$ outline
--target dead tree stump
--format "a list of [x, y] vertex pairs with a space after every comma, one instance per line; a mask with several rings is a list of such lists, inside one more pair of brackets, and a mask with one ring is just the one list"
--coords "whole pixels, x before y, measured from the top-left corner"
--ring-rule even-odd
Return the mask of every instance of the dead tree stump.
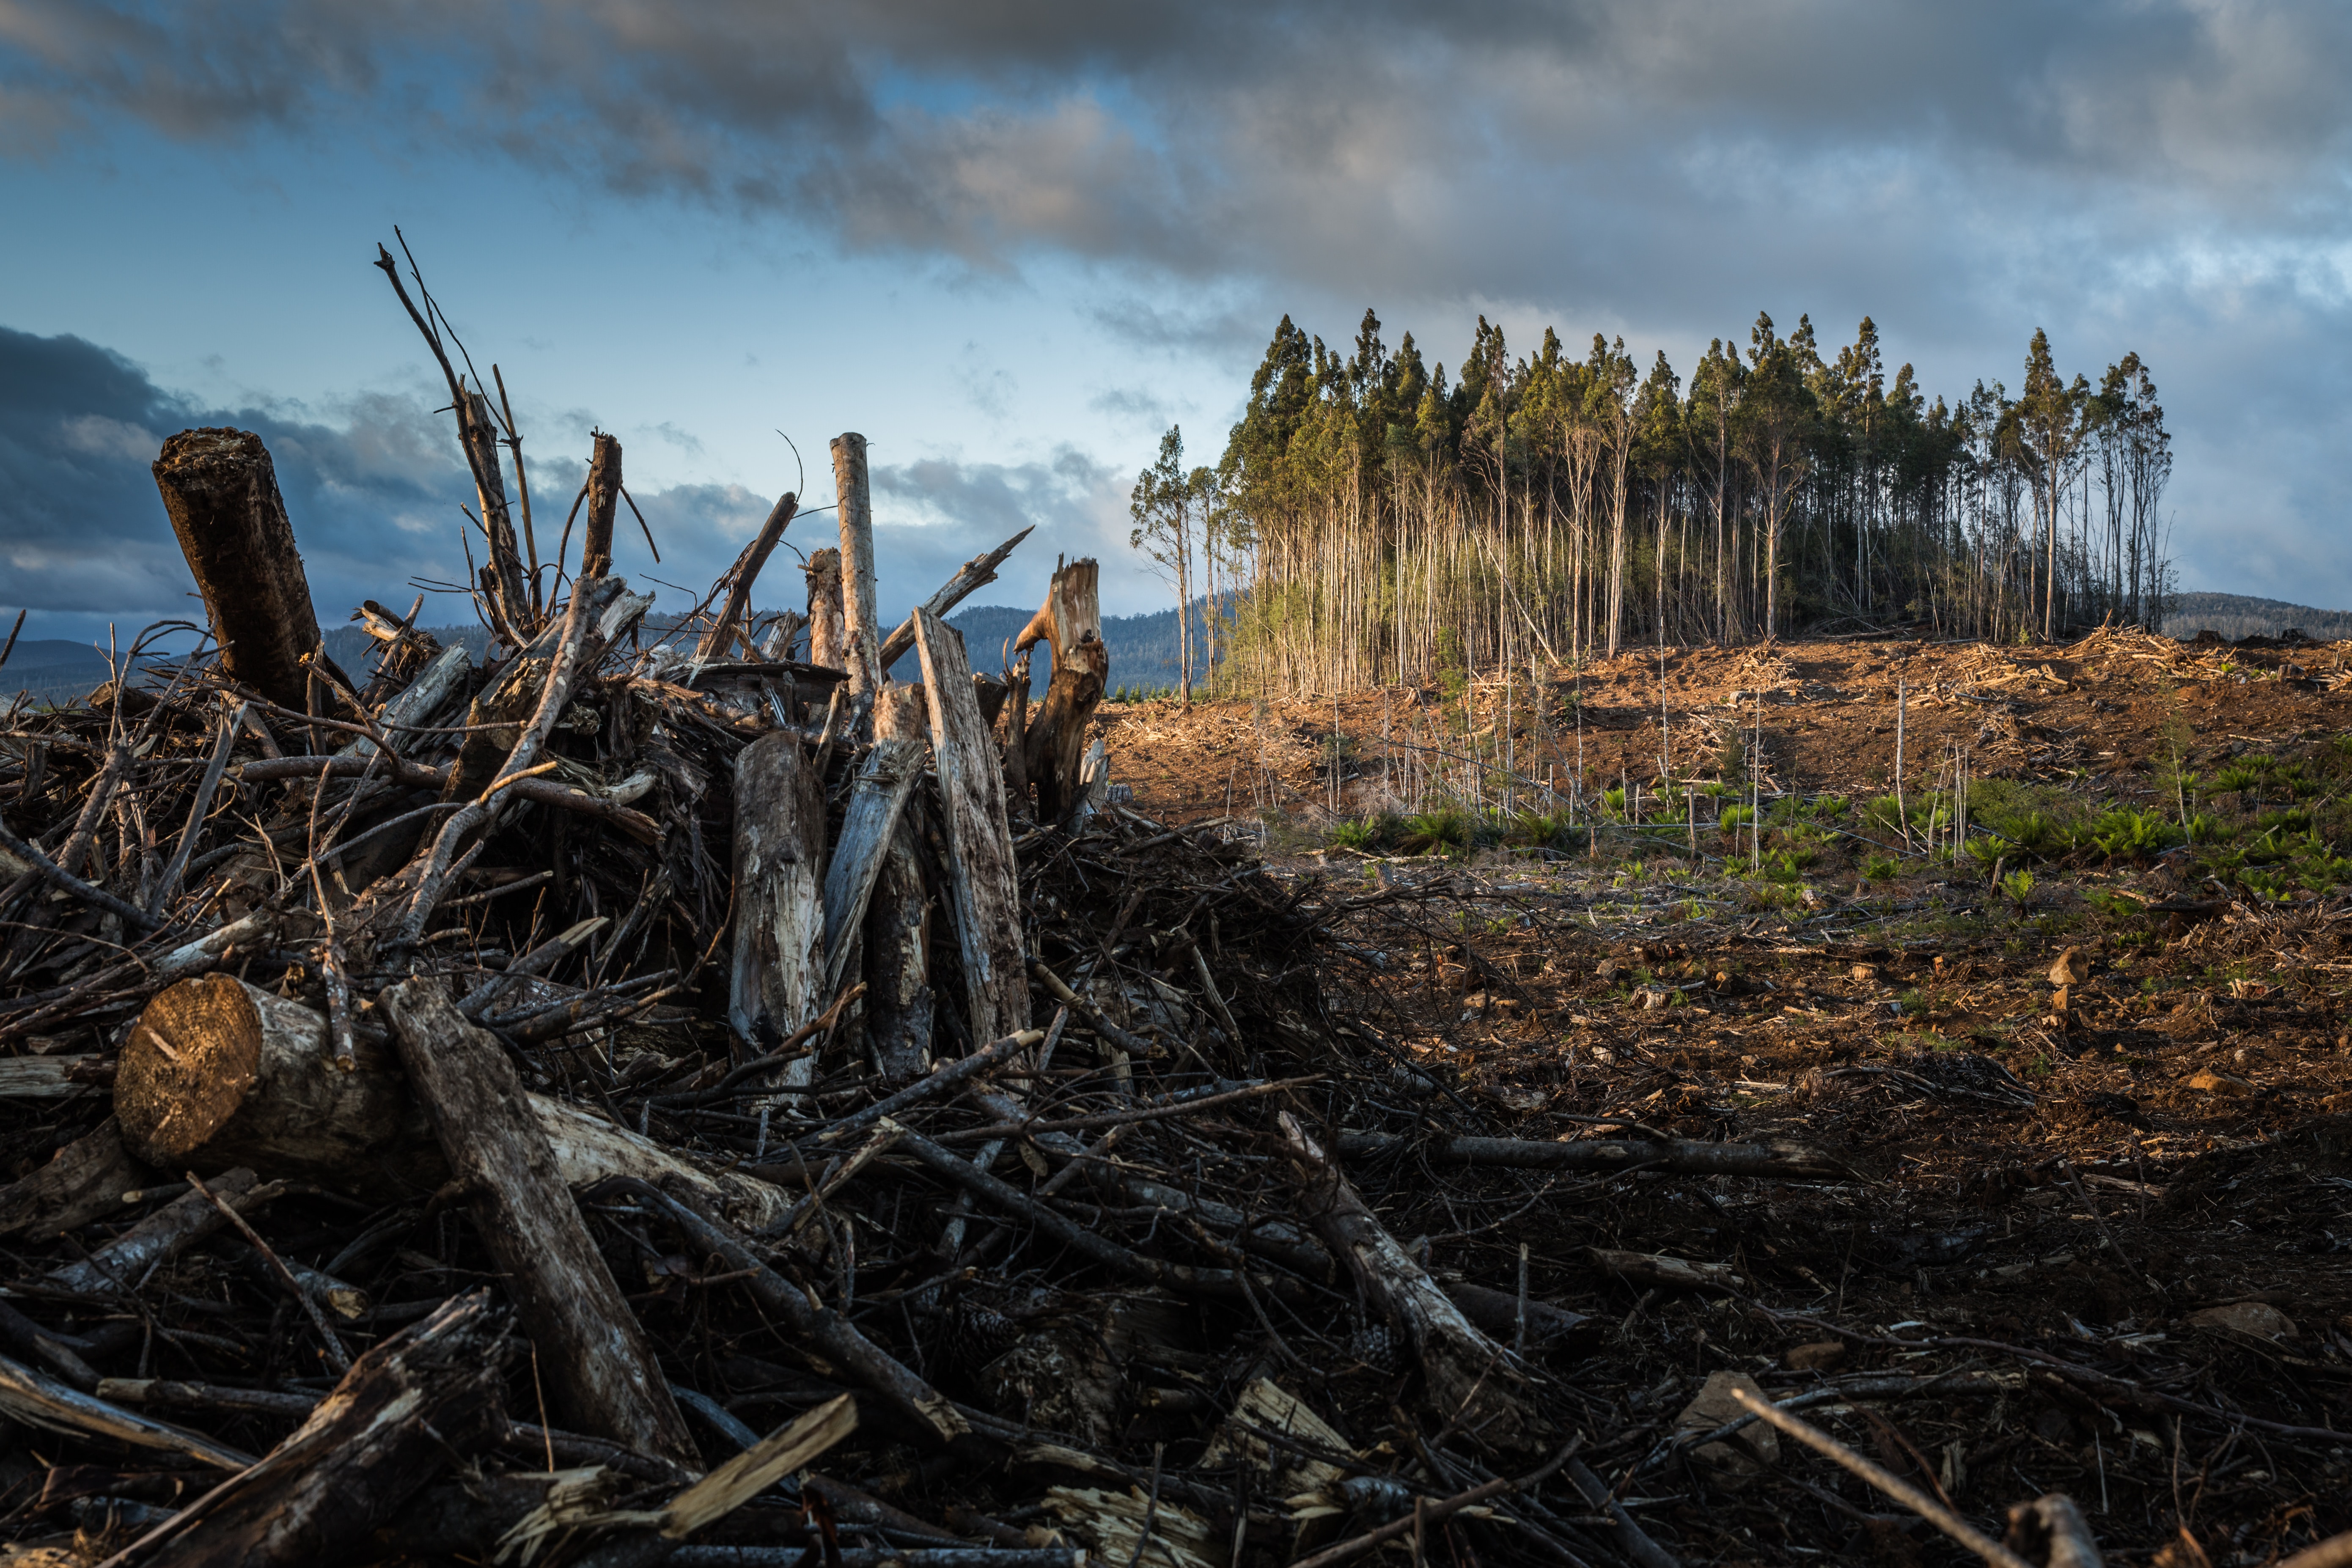
[[152, 469], [167, 514], [205, 604], [228, 675], [283, 707], [305, 710], [308, 675], [300, 660], [320, 647], [320, 637], [296, 542], [266, 447], [257, 435], [231, 428], [211, 427], [182, 431], [165, 442]]
[[810, 553], [804, 570], [807, 585], [809, 662], [823, 668], [847, 669], [847, 658], [841, 557], [838, 549], [824, 548]]
[[988, 726], [982, 716], [961, 637], [933, 614], [917, 611], [917, 637], [929, 707], [954, 917], [971, 1008], [970, 1030], [974, 1046], [1004, 1037], [1029, 1026], [1029, 1000], [1019, 902], [1018, 868], [1012, 842], [1001, 773]]
[[1014, 645], [1018, 652], [1044, 638], [1052, 646], [1054, 668], [1045, 698], [1025, 731], [1022, 773], [1036, 788], [1039, 822], [1061, 823], [1074, 812], [1084, 796], [1083, 767], [1088, 721], [1105, 694], [1109, 660], [1100, 628], [1097, 561], [1085, 558], [1056, 569], [1045, 603]]
[[579, 578], [610, 575], [613, 558], [613, 536], [622, 485], [622, 447], [615, 437], [600, 431], [594, 433], [586, 505], [587, 514]]

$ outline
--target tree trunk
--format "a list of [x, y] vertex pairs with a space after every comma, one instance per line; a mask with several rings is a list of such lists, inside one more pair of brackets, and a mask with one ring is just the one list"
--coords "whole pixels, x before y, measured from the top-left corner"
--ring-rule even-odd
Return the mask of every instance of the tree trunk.
[[728, 658], [738, 625], [749, 606], [751, 592], [761, 572], [796, 511], [797, 499], [793, 492], [785, 492], [775, 504], [760, 531], [730, 574], [728, 595], [717, 617], [697, 643], [696, 658], [707, 661]]
[[1097, 561], [1086, 558], [1056, 569], [1045, 604], [1015, 643], [1016, 652], [1044, 638], [1053, 646], [1054, 668], [1044, 701], [1028, 726], [1024, 741], [1024, 773], [1036, 788], [1038, 820], [1057, 824], [1072, 814], [1083, 795], [1082, 771], [1087, 722], [1105, 693], [1109, 665], [1108, 650], [1101, 638]]
[[930, 715], [932, 743], [947, 846], [952, 905], [969, 1004], [971, 1037], [975, 1044], [996, 1040], [1028, 1027], [1029, 1014], [1017, 873], [1001, 776], [988, 727], [982, 718], [961, 636], [928, 612], [918, 612], [918, 640]]
[[903, 815], [896, 824], [873, 888], [863, 935], [867, 990], [864, 1002], [867, 1038], [884, 1082], [895, 1085], [908, 1082], [930, 1069], [935, 997], [929, 983], [928, 960], [930, 934], [930, 902], [916, 847], [914, 830]]
[[525, 570], [504, 487], [497, 429], [487, 398], [478, 390], [467, 387], [458, 415], [460, 436], [471, 450], [474, 469], [478, 477], [478, 497], [490, 555], [490, 577], [497, 603], [508, 627], [518, 637], [530, 637], [537, 628], [528, 595]]
[[170, 1563], [175, 1568], [334, 1563], [361, 1558], [371, 1533], [392, 1521], [407, 1500], [450, 1461], [488, 1445], [507, 1425], [499, 1394], [508, 1352], [502, 1342], [503, 1314], [491, 1309], [486, 1290], [456, 1300], [365, 1353], [297, 1431], [260, 1460], [135, 1542], [118, 1561]]
[[808, 588], [809, 663], [822, 668], [845, 670], [848, 668], [841, 558], [838, 549], [825, 548], [811, 552], [804, 569]]
[[[124, 1045], [115, 1079], [115, 1108], [125, 1149], [174, 1173], [193, 1168], [205, 1176], [242, 1162], [275, 1174], [304, 1174], [341, 1192], [372, 1194], [433, 1192], [451, 1174], [394, 1053], [362, 1033], [352, 1071], [333, 1067], [326, 1021], [307, 1008], [221, 974], [173, 985], [151, 1001]], [[577, 1185], [623, 1174], [683, 1186], [749, 1229], [762, 1228], [790, 1210], [791, 1194], [739, 1172], [711, 1172], [566, 1102], [535, 1095], [527, 1098], [566, 1184]], [[218, 1212], [199, 1201], [198, 1217]]]
[[1286, 1110], [1278, 1121], [1307, 1188], [1307, 1215], [1328, 1248], [1348, 1267], [1364, 1300], [1409, 1339], [1423, 1373], [1428, 1399], [1439, 1420], [1464, 1427], [1484, 1444], [1508, 1448], [1527, 1447], [1545, 1435], [1542, 1421], [1514, 1394], [1523, 1379], [1505, 1348], [1486, 1336], [1389, 1233], [1329, 1158]]
[[[730, 1022], [740, 1038], [764, 1052], [820, 1015], [824, 969], [824, 878], [825, 816], [822, 783], [796, 734], [772, 731], [743, 749], [736, 763], [734, 871], [736, 910], [730, 984]], [[782, 1083], [801, 1086], [814, 1079], [815, 1058], [804, 1058], [783, 1068]]]
[[[1033, 524], [992, 551], [968, 563], [920, 607], [942, 617], [972, 592], [995, 580], [995, 568], [1034, 530]], [[894, 662], [914, 647], [915, 622], [912, 614], [887, 637], [877, 656], [877, 665], [886, 673]]]
[[300, 659], [320, 647], [320, 637], [293, 531], [276, 482], [271, 459], [258, 435], [217, 427], [184, 431], [167, 439], [152, 469], [167, 514], [200, 591], [221, 649], [226, 673], [282, 707], [305, 710], [308, 676]]
[[846, 969], [875, 886], [906, 803], [921, 774], [927, 748], [920, 739], [878, 737], [860, 766], [826, 874], [823, 897], [826, 957], [823, 994], [827, 998], [836, 993]]
[[831, 442], [837, 496], [846, 668], [850, 675], [850, 694], [863, 712], [870, 710], [874, 691], [880, 686], [879, 645], [885, 634], [877, 624], [873, 533], [866, 438], [860, 434], [845, 432]]
[[505, 1053], [487, 1033], [464, 1021], [436, 981], [415, 978], [384, 992], [379, 1001], [394, 1026], [400, 1056], [452, 1172], [471, 1189], [478, 1236], [504, 1275], [556, 1406], [577, 1429], [643, 1450], [693, 1471], [701, 1462], [647, 1340], [598, 1250], [564, 1182], [551, 1144]]
[[599, 577], [611, 574], [614, 531], [622, 484], [623, 450], [616, 438], [601, 431], [594, 433], [588, 489], [586, 529], [583, 536], [583, 561], [576, 578]]

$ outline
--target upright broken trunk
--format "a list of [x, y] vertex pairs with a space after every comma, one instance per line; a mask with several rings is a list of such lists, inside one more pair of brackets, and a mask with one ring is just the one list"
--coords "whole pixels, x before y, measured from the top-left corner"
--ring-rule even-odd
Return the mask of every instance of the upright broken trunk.
[[740, 629], [748, 637], [748, 629], [738, 627], [749, 606], [751, 590], [766, 563], [797, 510], [797, 498], [793, 492], [786, 492], [778, 500], [761, 529], [729, 574], [727, 597], [713, 622], [697, 643], [696, 658], [708, 661], [726, 658]]
[[916, 631], [929, 714], [942, 825], [950, 859], [949, 870], [954, 918], [970, 1007], [970, 1034], [975, 1045], [1004, 1037], [1029, 1026], [1029, 1000], [1023, 944], [1018, 878], [1002, 782], [988, 726], [982, 716], [961, 637], [935, 616], [919, 610]]
[[496, 422], [486, 397], [477, 389], [465, 386], [458, 410], [459, 429], [477, 480], [481, 521], [487, 535], [490, 560], [484, 571], [484, 582], [509, 630], [519, 638], [530, 637], [537, 628], [528, 595], [527, 576], [504, 486]]
[[493, 1442], [508, 1425], [500, 1396], [508, 1350], [503, 1342], [504, 1314], [491, 1308], [487, 1290], [451, 1300], [362, 1355], [297, 1431], [261, 1459], [145, 1535], [114, 1560], [119, 1563], [168, 1563], [186, 1568], [249, 1568], [352, 1561], [408, 1500], [447, 1464]]
[[586, 503], [587, 515], [579, 577], [608, 575], [612, 567], [614, 529], [622, 487], [622, 447], [615, 437], [599, 431], [594, 432]]
[[[895, 816], [873, 879], [860, 936], [867, 990], [862, 1005], [866, 1037], [877, 1067], [886, 1082], [899, 1085], [929, 1069], [935, 1004], [928, 973], [931, 900], [919, 858], [913, 814], [921, 809], [919, 799], [908, 798]], [[910, 767], [910, 784], [919, 780], [928, 746], [928, 710], [922, 685], [894, 684], [878, 692], [875, 716], [877, 750], [896, 741], [919, 747]]]
[[811, 552], [804, 569], [807, 586], [809, 662], [822, 668], [840, 669], [847, 668], [841, 557], [838, 549], [825, 548]]
[[1053, 647], [1054, 668], [1044, 701], [1026, 729], [1023, 771], [1036, 791], [1038, 821], [1059, 824], [1074, 811], [1084, 795], [1083, 766], [1087, 723], [1105, 693], [1109, 660], [1101, 637], [1097, 561], [1085, 558], [1056, 569], [1045, 602], [1014, 644], [1017, 652], [1044, 638]]
[[551, 1146], [525, 1097], [512, 1064], [492, 1037], [465, 1021], [436, 980], [415, 978], [383, 993], [380, 1001], [394, 1027], [399, 1055], [453, 1173], [467, 1185], [476, 1206], [477, 1232], [507, 1280], [555, 1405], [576, 1429], [628, 1446], [692, 1471], [701, 1463], [645, 1332], [625, 1300], [561, 1176]]
[[209, 427], [182, 431], [166, 441], [152, 470], [180, 546], [195, 578], [229, 675], [280, 706], [305, 710], [308, 676], [301, 659], [320, 647], [320, 637], [299, 554], [267, 449], [257, 435], [231, 428]]
[[846, 668], [850, 676], [850, 695], [862, 714], [869, 711], [881, 678], [877, 654], [886, 631], [877, 624], [874, 547], [866, 438], [854, 431], [836, 437], [831, 445], [839, 505], [838, 512]]
[[1307, 1216], [1328, 1250], [1348, 1267], [1364, 1300], [1408, 1339], [1423, 1371], [1427, 1398], [1437, 1418], [1496, 1448], [1525, 1448], [1546, 1435], [1541, 1419], [1517, 1396], [1526, 1378], [1507, 1349], [1484, 1334], [1386, 1229], [1333, 1162], [1286, 1110], [1278, 1122], [1306, 1185]]
[[[734, 872], [737, 908], [730, 978], [730, 1022], [740, 1037], [764, 1053], [820, 1014], [824, 973], [824, 865], [825, 820], [822, 781], [796, 734], [777, 731], [745, 746], [736, 761]], [[814, 1079], [814, 1058], [810, 1056], [784, 1067], [781, 1083], [803, 1086]]]

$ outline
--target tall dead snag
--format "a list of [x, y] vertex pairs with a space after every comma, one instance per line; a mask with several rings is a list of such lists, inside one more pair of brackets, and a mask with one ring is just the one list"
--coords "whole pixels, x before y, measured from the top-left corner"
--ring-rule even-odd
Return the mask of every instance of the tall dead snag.
[[583, 547], [582, 577], [609, 574], [613, 559], [613, 532], [623, 484], [622, 471], [623, 455], [621, 444], [608, 433], [593, 432], [593, 450], [587, 490], [587, 516]]
[[727, 575], [728, 595], [717, 616], [697, 643], [696, 657], [706, 661], [726, 658], [749, 605], [752, 586], [797, 510], [797, 497], [787, 491], [778, 500], [758, 533]]
[[417, 978], [394, 986], [380, 996], [414, 1089], [453, 1173], [473, 1194], [478, 1234], [507, 1279], [554, 1402], [568, 1422], [589, 1435], [606, 1437], [690, 1470], [700, 1469], [699, 1458], [647, 1340], [599, 1253], [560, 1173], [549, 1139], [527, 1100], [512, 1063], [490, 1035], [465, 1022], [437, 982]]
[[231, 428], [209, 427], [182, 431], [166, 441], [152, 470], [180, 546], [196, 581], [230, 676], [285, 708], [305, 709], [308, 677], [300, 659], [320, 647], [320, 637], [300, 557], [268, 452], [258, 435]]
[[504, 1314], [492, 1309], [486, 1289], [456, 1299], [362, 1355], [297, 1431], [261, 1459], [150, 1531], [114, 1560], [118, 1563], [170, 1563], [177, 1568], [315, 1563], [352, 1560], [376, 1531], [451, 1460], [489, 1445], [508, 1426], [500, 1394], [505, 1364]]
[[846, 669], [845, 630], [841, 559], [838, 549], [825, 548], [813, 552], [803, 568], [807, 585], [809, 662], [824, 668]]
[[874, 691], [880, 686], [879, 646], [884, 635], [877, 621], [873, 529], [866, 438], [854, 431], [835, 437], [831, 446], [837, 490], [846, 668], [850, 675], [850, 694], [862, 712], [870, 711]]
[[961, 636], [929, 612], [918, 611], [917, 630], [948, 853], [951, 899], [971, 1011], [970, 1033], [975, 1044], [1002, 1038], [1028, 1027], [1029, 1013], [1016, 861], [1012, 844], [1002, 780], [988, 726], [982, 717]]
[[[796, 734], [777, 731], [754, 741], [739, 754], [735, 769], [734, 880], [736, 903], [729, 1019], [740, 1037], [764, 1051], [817, 1016], [822, 1008], [824, 943], [823, 890], [825, 819], [822, 781]], [[781, 1082], [795, 1086], [814, 1080], [814, 1057], [786, 1065]]]
[[1087, 722], [1105, 694], [1109, 660], [1101, 635], [1097, 561], [1084, 558], [1055, 570], [1045, 604], [1014, 644], [1016, 651], [1027, 649], [1042, 638], [1052, 645], [1054, 668], [1045, 699], [1026, 728], [1023, 772], [1036, 787], [1038, 821], [1057, 824], [1073, 812], [1084, 795], [1083, 764]]
[[1516, 1395], [1525, 1380], [1507, 1350], [1479, 1331], [1444, 1290], [1388, 1232], [1340, 1170], [1286, 1110], [1278, 1121], [1307, 1189], [1307, 1214], [1328, 1250], [1347, 1266], [1364, 1300], [1409, 1340], [1423, 1371], [1428, 1400], [1439, 1418], [1493, 1447], [1526, 1448], [1544, 1436], [1543, 1423]]

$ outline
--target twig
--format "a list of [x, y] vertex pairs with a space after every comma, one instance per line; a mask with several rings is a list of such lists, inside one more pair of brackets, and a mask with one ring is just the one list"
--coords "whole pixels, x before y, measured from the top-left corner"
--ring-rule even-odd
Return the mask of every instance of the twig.
[[185, 1175], [193, 1189], [212, 1204], [250, 1243], [308, 1315], [322, 1339], [327, 1358], [339, 1375], [351, 1371], [352, 1360], [310, 1294], [305, 1290], [286, 1264], [233, 1205], [215, 1194], [192, 1170]]

